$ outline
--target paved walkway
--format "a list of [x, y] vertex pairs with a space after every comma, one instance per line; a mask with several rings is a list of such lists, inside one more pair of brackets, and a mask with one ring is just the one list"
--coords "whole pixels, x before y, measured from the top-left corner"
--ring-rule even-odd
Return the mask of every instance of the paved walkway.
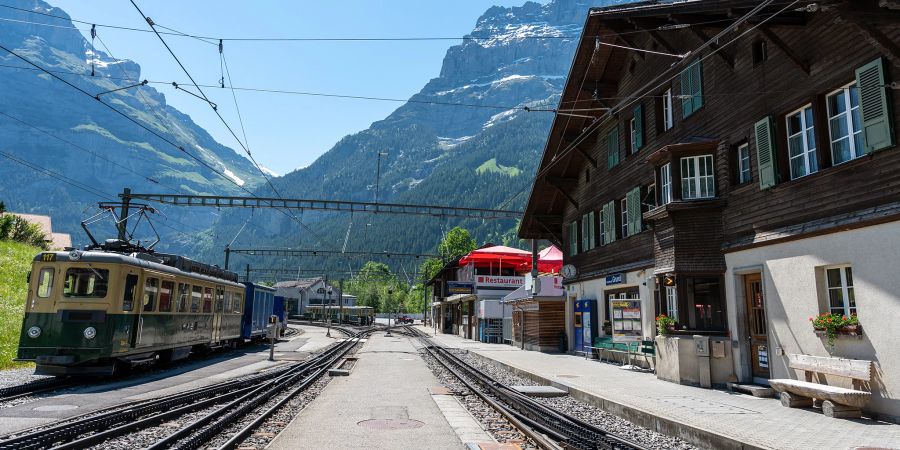
[[[851, 449], [859, 447], [900, 448], [900, 425], [864, 420], [829, 419], [816, 410], [786, 408], [776, 399], [767, 399], [715, 390], [703, 389], [657, 380], [653, 374], [623, 370], [616, 366], [577, 356], [524, 351], [507, 345], [481, 343], [451, 335], [438, 334], [435, 340], [445, 346], [466, 349], [473, 353], [496, 361], [514, 370], [568, 389], [573, 395], [629, 419], [670, 434], [679, 434], [687, 440], [708, 433], [725, 438], [723, 443], [707, 439], [704, 446], [712, 448], [739, 447], [782, 449]], [[668, 419], [670, 423], [652, 420], [652, 416]], [[419, 327], [432, 335], [433, 330]]]
[[349, 376], [334, 378], [320, 395], [290, 423], [286, 429], [270, 444], [269, 449], [460, 449], [464, 446], [457, 433], [478, 436], [478, 430], [466, 426], [466, 420], [473, 421], [469, 415], [442, 399], [440, 407], [431, 394], [440, 384], [417, 353], [410, 339], [403, 336], [386, 337], [381, 333], [375, 333], [356, 355], [359, 359]]

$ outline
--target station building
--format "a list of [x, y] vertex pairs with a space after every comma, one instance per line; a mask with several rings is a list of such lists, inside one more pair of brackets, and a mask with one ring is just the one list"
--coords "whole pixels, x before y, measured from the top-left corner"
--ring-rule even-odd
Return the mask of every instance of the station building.
[[[620, 300], [639, 301], [641, 318], [632, 324], [643, 339], [657, 339], [657, 377], [684, 384], [716, 387], [732, 381], [767, 385], [769, 379], [803, 377], [788, 366], [790, 354], [873, 361], [872, 400], [865, 411], [891, 421], [900, 416], [900, 359], [895, 322], [900, 315], [900, 278], [893, 274], [900, 251], [900, 153], [895, 142], [900, 109], [900, 40], [900, 11], [889, 2], [863, 1], [793, 2], [776, 0], [732, 30], [724, 29], [760, 2], [712, 0], [675, 2], [641, 2], [590, 10], [519, 230], [521, 239], [546, 239], [560, 246], [571, 269], [566, 280], [567, 312], [581, 299], [595, 302], [598, 336], [611, 335], [611, 303]], [[831, 343], [809, 321], [824, 312], [857, 317], [860, 325]], [[663, 313], [677, 322], [665, 337], [657, 337], [655, 317]], [[828, 385], [849, 385], [848, 379], [826, 377]], [[696, 350], [698, 345], [709, 349], [705, 367]]]

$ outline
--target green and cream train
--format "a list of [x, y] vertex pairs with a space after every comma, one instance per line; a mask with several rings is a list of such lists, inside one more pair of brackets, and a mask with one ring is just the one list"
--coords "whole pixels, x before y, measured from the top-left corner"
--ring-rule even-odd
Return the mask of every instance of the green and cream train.
[[241, 330], [247, 286], [237, 282], [237, 274], [175, 255], [136, 253], [129, 254], [102, 250], [80, 251], [44, 252], [35, 257], [29, 277], [29, 286], [17, 360], [36, 362], [36, 373], [51, 375], [108, 375], [120, 368], [185, 358], [193, 351], [235, 344], [242, 341]]

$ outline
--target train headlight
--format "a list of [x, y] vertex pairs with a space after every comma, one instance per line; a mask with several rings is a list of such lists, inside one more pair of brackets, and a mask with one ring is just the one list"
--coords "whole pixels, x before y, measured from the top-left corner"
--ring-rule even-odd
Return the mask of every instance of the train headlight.
[[96, 335], [97, 333], [95, 328], [93, 327], [88, 327], [84, 330], [83, 334], [86, 339], [93, 339]]
[[41, 334], [42, 331], [40, 327], [36, 326], [33, 326], [28, 329], [27, 333], [30, 338], [38, 338]]

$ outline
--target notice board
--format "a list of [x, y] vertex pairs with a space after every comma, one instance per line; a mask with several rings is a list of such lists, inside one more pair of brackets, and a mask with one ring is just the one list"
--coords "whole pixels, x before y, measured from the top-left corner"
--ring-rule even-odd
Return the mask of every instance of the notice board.
[[610, 302], [612, 313], [611, 319], [614, 342], [637, 342], [643, 339], [642, 327], [641, 300], [613, 300]]

